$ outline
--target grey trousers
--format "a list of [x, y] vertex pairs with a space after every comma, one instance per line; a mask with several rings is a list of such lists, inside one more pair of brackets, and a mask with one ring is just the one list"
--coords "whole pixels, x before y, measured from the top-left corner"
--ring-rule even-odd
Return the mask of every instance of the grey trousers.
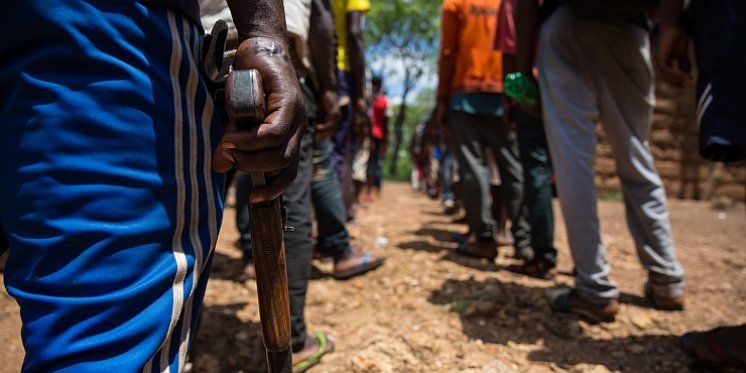
[[459, 164], [458, 168], [463, 190], [462, 198], [466, 212], [466, 218], [472, 232], [479, 239], [493, 239], [493, 231], [496, 224], [490, 204], [490, 187], [489, 174], [483, 150], [486, 146], [492, 149], [497, 162], [501, 180], [506, 192], [501, 196], [508, 207], [508, 213], [511, 220], [511, 229], [514, 239], [516, 251], [521, 252], [530, 246], [530, 228], [527, 221], [527, 212], [524, 205], [523, 190], [523, 172], [519, 157], [516, 133], [505, 126], [501, 117], [485, 115], [475, 115], [453, 110], [450, 114], [453, 127], [452, 134], [456, 153]]
[[655, 99], [648, 32], [630, 23], [594, 21], [582, 18], [565, 7], [560, 7], [541, 27], [537, 59], [546, 130], [555, 171], [561, 208], [565, 220], [570, 248], [577, 272], [576, 289], [588, 301], [600, 303], [619, 296], [619, 291], [610, 277], [610, 266], [605, 248], [601, 241], [594, 183], [594, 161], [596, 141], [595, 126], [597, 121], [601, 122], [613, 151], [618, 175], [621, 181], [628, 226], [634, 238], [639, 259], [649, 273], [648, 284], [658, 296], [678, 296], [684, 293], [684, 272], [676, 258], [663, 186], [648, 147], [651, 114]]

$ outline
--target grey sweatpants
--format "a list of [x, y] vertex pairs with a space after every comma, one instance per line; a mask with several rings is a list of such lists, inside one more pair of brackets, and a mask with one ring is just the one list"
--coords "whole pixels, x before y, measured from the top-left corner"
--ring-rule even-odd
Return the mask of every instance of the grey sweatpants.
[[575, 289], [588, 301], [602, 303], [619, 296], [619, 291], [610, 277], [610, 267], [606, 251], [601, 241], [594, 183], [595, 127], [597, 121], [601, 122], [611, 146], [621, 183], [629, 228], [634, 238], [639, 258], [649, 273], [649, 284], [657, 296], [680, 296], [684, 290], [684, 272], [675, 255], [664, 189], [648, 147], [651, 111], [655, 100], [648, 33], [640, 27], [626, 22], [602, 22], [581, 18], [563, 5], [541, 27], [537, 61], [547, 135], [555, 171], [561, 208], [565, 219], [570, 249], [577, 272]]

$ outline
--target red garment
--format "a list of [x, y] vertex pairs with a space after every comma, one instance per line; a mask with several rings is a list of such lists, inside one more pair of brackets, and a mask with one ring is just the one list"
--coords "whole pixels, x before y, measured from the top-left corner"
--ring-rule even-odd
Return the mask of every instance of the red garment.
[[506, 54], [513, 55], [517, 55], [517, 46], [515, 26], [515, 15], [516, 0], [503, 0], [500, 5], [497, 18], [497, 28], [494, 43], [494, 49], [501, 51]]
[[[495, 34], [493, 49], [501, 52], [507, 55], [517, 55], [517, 40], [515, 24], [515, 13], [517, 0], [503, 0], [500, 5], [497, 16], [498, 24]], [[535, 79], [538, 79], [538, 72], [535, 65], [536, 52], [536, 46], [534, 46], [533, 63], [533, 67], [532, 71]], [[538, 5], [542, 6], [544, 2], [540, 0]]]
[[375, 98], [372, 105], [372, 121], [371, 136], [378, 139], [384, 140], [386, 135], [386, 119], [388, 115], [389, 105], [389, 99], [383, 94], [378, 94]]

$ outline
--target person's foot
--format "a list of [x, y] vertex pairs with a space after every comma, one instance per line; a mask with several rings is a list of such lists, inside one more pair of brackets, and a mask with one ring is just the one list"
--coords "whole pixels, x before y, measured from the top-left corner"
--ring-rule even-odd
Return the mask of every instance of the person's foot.
[[708, 366], [723, 368], [727, 367], [746, 370], [746, 324], [738, 326], [722, 327], [704, 332], [692, 332], [684, 334], [680, 339], [681, 345], [684, 350], [695, 363]]
[[492, 261], [494, 261], [498, 254], [497, 245], [494, 240], [472, 240], [460, 243], [458, 248], [456, 250], [457, 253], [474, 258], [485, 259]]
[[553, 280], [557, 273], [556, 262], [548, 259], [540, 258], [535, 258], [531, 260], [524, 260], [522, 264], [518, 265], [512, 265], [507, 267], [508, 271], [536, 278], [547, 280]]
[[684, 310], [685, 302], [685, 296], [670, 297], [666, 297], [657, 295], [653, 292], [652, 286], [648, 284], [645, 289], [645, 297], [656, 309], [666, 311], [680, 311]]
[[458, 207], [453, 199], [447, 199], [443, 201], [444, 214], [449, 215], [453, 215], [458, 211]]
[[517, 259], [528, 261], [528, 260], [532, 260], [534, 257], [534, 251], [532, 247], [524, 247], [520, 248], [516, 247], [514, 249], [514, 258]]
[[334, 269], [334, 277], [339, 280], [349, 279], [380, 267], [385, 261], [385, 257], [379, 257], [369, 252], [365, 252], [359, 247], [353, 246], [351, 253], [335, 260]]
[[334, 351], [334, 343], [333, 338], [322, 333], [316, 333], [315, 335], [307, 337], [305, 341], [305, 344], [302, 350], [292, 353], [292, 363], [294, 372], [302, 372], [319, 363], [322, 357], [326, 354]]
[[573, 313], [586, 318], [594, 322], [613, 322], [620, 309], [620, 304], [615, 298], [604, 304], [595, 304], [587, 301], [580, 297], [574, 289], [555, 289], [547, 293], [548, 298], [551, 306], [555, 311], [566, 313]]
[[504, 232], [499, 232], [495, 234], [495, 240], [498, 246], [509, 246], [513, 245], [514, 241], [511, 234], [506, 231], [502, 231]]
[[450, 238], [452, 242], [455, 242], [461, 244], [466, 242], [472, 236], [472, 232], [470, 231], [465, 232], [467, 233], [451, 232], [450, 234]]

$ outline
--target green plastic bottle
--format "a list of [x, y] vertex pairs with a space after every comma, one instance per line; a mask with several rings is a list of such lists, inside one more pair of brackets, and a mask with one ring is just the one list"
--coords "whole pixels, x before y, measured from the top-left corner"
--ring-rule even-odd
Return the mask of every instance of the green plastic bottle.
[[504, 90], [507, 95], [517, 101], [522, 106], [527, 108], [536, 104], [539, 100], [539, 96], [538, 89], [535, 83], [519, 72], [515, 72], [507, 74], [504, 84]]

